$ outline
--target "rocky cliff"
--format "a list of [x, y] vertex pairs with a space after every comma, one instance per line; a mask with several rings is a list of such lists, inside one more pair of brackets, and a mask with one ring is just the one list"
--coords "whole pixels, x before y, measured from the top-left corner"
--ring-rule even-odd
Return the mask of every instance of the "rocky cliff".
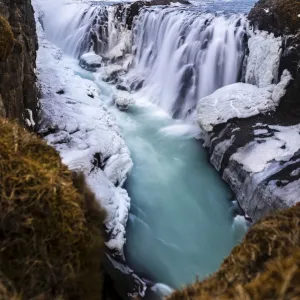
[[21, 124], [25, 125], [34, 129], [37, 116], [38, 91], [35, 83], [36, 79], [34, 71], [36, 66], [35, 61], [36, 61], [37, 39], [33, 9], [30, 0], [0, 0], [0, 15], [9, 22], [13, 33], [14, 41], [14, 46], [11, 53], [8, 57], [2, 56], [0, 59], [0, 114], [1, 116], [19, 120]]
[[[300, 55], [300, 17], [300, 3], [295, 0], [263, 0], [258, 2], [249, 14], [249, 20], [256, 29], [267, 31], [267, 33], [260, 34], [265, 38], [255, 42], [255, 49], [251, 49], [253, 56], [260, 57], [260, 61], [250, 65], [248, 80], [252, 85], [256, 85], [255, 93], [251, 94], [249, 105], [244, 107], [244, 112], [239, 111], [236, 116], [221, 124], [221, 120], [216, 120], [216, 124], [206, 137], [206, 145], [209, 150], [211, 162], [221, 173], [224, 179], [228, 182], [246, 213], [255, 221], [279, 208], [286, 208], [298, 202], [300, 198], [300, 144], [299, 140], [300, 128], [300, 71], [299, 67]], [[272, 104], [280, 99], [276, 109], [264, 109], [251, 113], [256, 109], [255, 100], [262, 88], [267, 88], [256, 81], [258, 75], [273, 74], [268, 88], [279, 82], [282, 75], [286, 76], [285, 69], [290, 73], [291, 79], [283, 92], [275, 99], [271, 97]], [[277, 64], [269, 70], [266, 66]], [[251, 48], [251, 37], [247, 45]], [[253, 70], [252, 75], [257, 72], [251, 79], [251, 67]], [[260, 45], [263, 50], [258, 54]], [[249, 111], [249, 118], [241, 115], [246, 115]], [[266, 93], [262, 97], [266, 100]]]

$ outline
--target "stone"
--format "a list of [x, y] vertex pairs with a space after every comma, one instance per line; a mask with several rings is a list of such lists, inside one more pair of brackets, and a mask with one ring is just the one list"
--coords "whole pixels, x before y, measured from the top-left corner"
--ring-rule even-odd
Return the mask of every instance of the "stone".
[[[30, 0], [0, 0], [0, 15], [9, 22], [14, 38], [14, 47], [12, 51], [5, 61], [0, 61], [0, 116], [18, 120], [21, 125], [26, 126], [25, 117], [26, 119], [26, 109], [32, 110], [32, 117], [36, 122], [38, 115], [38, 89], [36, 85], [36, 77], [35, 73], [36, 63], [36, 51], [38, 47], [37, 40], [34, 13]], [[30, 128], [33, 130], [36, 128]]]
[[11, 27], [9, 23], [4, 17], [0, 16], [0, 61], [5, 62], [8, 57], [12, 51], [14, 46], [14, 38], [13, 33]]
[[79, 63], [80, 67], [88, 71], [95, 72], [96, 72], [97, 68], [100, 68], [103, 64], [103, 60], [101, 56], [93, 52], [89, 52], [84, 54], [80, 57]]

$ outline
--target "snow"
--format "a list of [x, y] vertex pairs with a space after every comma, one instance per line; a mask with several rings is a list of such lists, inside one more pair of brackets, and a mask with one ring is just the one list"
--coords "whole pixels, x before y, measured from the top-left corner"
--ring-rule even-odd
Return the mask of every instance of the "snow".
[[96, 71], [97, 69], [97, 68], [101, 67], [101, 66], [103, 62], [102, 57], [96, 54], [96, 53], [92, 51], [87, 53], [86, 53], [81, 56], [80, 59], [79, 63], [82, 68], [92, 71]]
[[300, 148], [300, 124], [295, 126], [289, 126], [285, 127], [281, 126], [269, 126], [270, 129], [275, 129], [274, 136], [270, 137], [264, 138], [265, 143], [258, 143], [254, 141], [248, 144], [244, 147], [239, 149], [236, 153], [232, 155], [230, 159], [236, 161], [243, 166], [246, 171], [256, 173], [264, 171], [267, 167], [270, 164], [274, 161], [280, 162], [281, 161], [288, 161]]
[[[94, 83], [75, 74], [78, 62], [66, 56], [54, 45], [47, 40], [39, 22], [37, 20], [37, 26], [39, 41], [39, 48], [37, 60], [37, 74], [41, 90], [41, 107], [43, 115], [42, 127], [45, 131], [48, 127], [55, 128], [56, 132], [45, 137], [46, 141], [57, 149], [61, 156], [63, 161], [71, 170], [82, 171], [86, 176], [87, 182], [101, 204], [107, 211], [106, 225], [110, 238], [106, 245], [121, 254], [125, 241], [125, 227], [127, 222], [130, 200], [126, 191], [122, 187], [128, 173], [132, 167], [132, 162], [129, 151], [121, 135], [115, 119], [108, 111], [106, 107], [102, 102], [98, 87]], [[37, 3], [33, 1], [35, 11], [39, 10]]]
[[81, 58], [85, 63], [90, 64], [94, 64], [101, 65], [102, 63], [102, 57], [98, 55], [95, 52], [91, 51], [93, 52], [89, 52], [82, 55]]
[[125, 28], [119, 31], [119, 38], [115, 46], [109, 51], [108, 56], [109, 59], [115, 59], [123, 57], [126, 53], [130, 53], [131, 46], [132, 42], [132, 34], [131, 30], [125, 29]]
[[237, 83], [220, 88], [210, 95], [199, 100], [197, 108], [198, 116], [198, 122], [202, 128], [208, 132], [213, 130], [213, 127], [218, 124], [224, 123], [233, 118], [246, 118], [273, 110], [278, 106], [280, 98], [285, 94], [285, 88], [291, 79], [291, 75], [288, 71], [284, 71], [280, 83], [277, 85], [271, 85], [259, 88], [257, 86], [245, 83]]
[[122, 91], [118, 91], [116, 95], [114, 96], [114, 100], [117, 107], [121, 110], [127, 110], [129, 106], [130, 105], [134, 103], [134, 101], [133, 99], [128, 92]]
[[34, 127], [36, 124], [33, 118], [33, 114], [31, 109], [25, 109], [25, 112], [26, 110], [29, 116], [29, 120], [27, 117], [25, 120], [26, 123], [28, 127]]
[[249, 55], [247, 62], [246, 83], [255, 85], [259, 87], [267, 87], [273, 83], [277, 83], [278, 79], [278, 72], [280, 57], [282, 51], [281, 47], [282, 43], [282, 37], [275, 38], [273, 34], [269, 34], [263, 31], [257, 31], [248, 39]]
[[268, 132], [268, 130], [266, 129], [258, 129], [254, 130], [254, 135], [258, 135], [267, 134]]

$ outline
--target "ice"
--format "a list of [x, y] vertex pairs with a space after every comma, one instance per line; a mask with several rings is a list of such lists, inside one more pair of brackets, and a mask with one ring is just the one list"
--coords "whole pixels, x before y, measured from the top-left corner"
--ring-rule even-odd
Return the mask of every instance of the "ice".
[[280, 59], [282, 42], [282, 38], [280, 37], [275, 38], [273, 34], [269, 34], [263, 31], [257, 31], [249, 38], [248, 42], [249, 52], [249, 56], [247, 62], [246, 83], [252, 84], [262, 88], [267, 87], [271, 84], [277, 83], [278, 79], [278, 71]]
[[247, 118], [262, 113], [274, 110], [278, 106], [280, 98], [284, 95], [286, 86], [292, 78], [288, 71], [284, 71], [280, 82], [276, 85], [271, 85], [259, 88], [257, 86], [245, 83], [237, 83], [220, 88], [210, 95], [199, 100], [197, 108], [199, 125], [208, 132], [212, 131], [214, 126], [218, 124], [224, 123], [233, 118]]
[[45, 137], [46, 141], [57, 149], [61, 156], [63, 161], [70, 169], [84, 172], [88, 183], [102, 205], [107, 211], [106, 227], [110, 237], [107, 246], [121, 254], [125, 241], [125, 227], [127, 222], [130, 200], [127, 193], [122, 187], [128, 173], [132, 167], [132, 162], [129, 151], [121, 135], [115, 119], [109, 112], [101, 100], [100, 92], [96, 84], [75, 74], [75, 69], [79, 68], [77, 61], [64, 55], [59, 49], [47, 40], [40, 23], [38, 22], [39, 2], [33, 1], [36, 12], [37, 26], [39, 41], [39, 48], [37, 60], [37, 70], [38, 82], [41, 89], [42, 129], [56, 128], [56, 132]]
[[129, 105], [134, 104], [134, 100], [133, 99], [129, 93], [125, 91], [118, 91], [114, 96], [114, 100], [117, 107], [122, 111], [126, 111], [129, 107]]

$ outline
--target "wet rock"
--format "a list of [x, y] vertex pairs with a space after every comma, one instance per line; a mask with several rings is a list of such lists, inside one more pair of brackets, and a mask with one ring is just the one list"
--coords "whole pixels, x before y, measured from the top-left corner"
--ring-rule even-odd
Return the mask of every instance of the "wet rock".
[[128, 29], [131, 29], [132, 27], [134, 17], [137, 16], [141, 8], [145, 7], [161, 5], [169, 5], [172, 3], [178, 3], [188, 5], [191, 3], [187, 0], [152, 0], [150, 1], [136, 1], [132, 3], [131, 3], [129, 7], [124, 7], [124, 5], [122, 4], [117, 4], [118, 7], [120, 12], [120, 15], [125, 15], [124, 12], [126, 9], [126, 24]]

